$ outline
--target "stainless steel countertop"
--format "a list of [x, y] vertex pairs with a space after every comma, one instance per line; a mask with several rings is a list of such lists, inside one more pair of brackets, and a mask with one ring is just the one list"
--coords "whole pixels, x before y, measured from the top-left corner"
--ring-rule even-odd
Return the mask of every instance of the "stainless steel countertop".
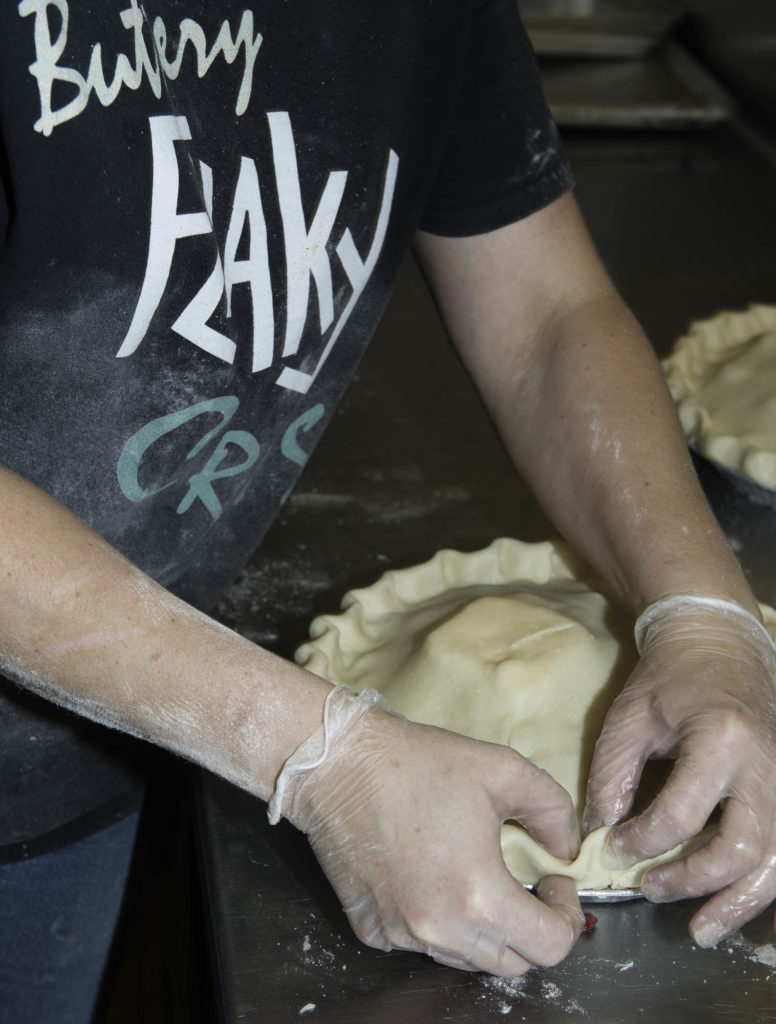
[[631, 1024], [636, 1021], [684, 1024], [696, 1013], [703, 1024], [768, 1024], [776, 1021], [776, 947], [765, 916], [747, 927], [742, 934], [708, 952], [695, 948], [685, 929], [693, 904], [653, 906], [644, 901], [591, 908], [599, 920], [592, 934], [582, 937], [566, 961], [554, 968], [507, 980], [451, 970], [416, 954], [384, 953], [363, 947], [353, 935], [305, 841], [289, 826], [268, 827], [252, 798], [210, 777], [203, 779], [206, 861], [215, 919], [229, 923], [217, 935], [225, 1020], [269, 1024], [306, 1020], [320, 1024], [487, 1024], [504, 1019], [545, 1024], [567, 1024], [571, 1018], [588, 1018], [598, 1024]]
[[[637, 1021], [685, 1021], [695, 1013], [703, 1022], [776, 1022], [776, 948], [766, 915], [714, 951], [695, 950], [685, 931], [692, 905], [653, 907], [644, 902], [592, 907], [600, 923], [563, 964], [509, 984], [440, 967], [415, 955], [370, 951], [355, 940], [304, 840], [288, 826], [267, 827], [262, 804], [203, 772], [197, 780], [203, 860], [224, 1021], [272, 1024], [306, 1019], [326, 1024], [401, 1022], [475, 1024], [503, 1019], [552, 1023], [585, 1016], [601, 1024]], [[420, 562], [443, 546], [472, 551], [502, 534], [535, 541], [555, 534], [512, 469], [458, 362], [451, 354], [423, 284], [409, 264], [384, 323], [317, 452], [262, 547], [219, 607], [220, 617], [252, 639], [288, 656], [304, 638], [313, 615], [334, 611], [346, 589], [372, 582], [384, 569]], [[776, 302], [774, 169], [727, 127], [688, 136], [579, 134], [566, 139], [577, 172], [579, 199], [604, 260], [661, 353], [693, 318], [756, 301]], [[751, 510], [709, 480], [709, 493], [761, 598], [776, 604], [774, 513]]]

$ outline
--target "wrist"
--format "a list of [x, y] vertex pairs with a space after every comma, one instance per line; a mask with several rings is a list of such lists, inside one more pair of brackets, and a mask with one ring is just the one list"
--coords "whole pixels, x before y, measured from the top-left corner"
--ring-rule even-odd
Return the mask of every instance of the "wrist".
[[679, 593], [662, 597], [650, 604], [638, 617], [634, 626], [634, 637], [638, 652], [641, 656], [661, 631], [667, 628], [677, 628], [683, 619], [688, 621], [692, 630], [697, 631], [705, 625], [716, 629], [738, 633], [742, 639], [748, 639], [759, 648], [765, 658], [773, 665], [776, 660], [776, 648], [769, 632], [763, 623], [759, 610], [757, 616], [741, 603], [725, 598], [700, 594]]
[[306, 785], [316, 776], [320, 779], [353, 738], [364, 718], [374, 709], [388, 710], [387, 701], [378, 693], [370, 688], [356, 695], [346, 687], [339, 684], [330, 690], [323, 707], [321, 723], [293, 752], [285, 761], [276, 779], [273, 792], [268, 803], [268, 820], [275, 825], [283, 816], [305, 832], [313, 813], [315, 787]]

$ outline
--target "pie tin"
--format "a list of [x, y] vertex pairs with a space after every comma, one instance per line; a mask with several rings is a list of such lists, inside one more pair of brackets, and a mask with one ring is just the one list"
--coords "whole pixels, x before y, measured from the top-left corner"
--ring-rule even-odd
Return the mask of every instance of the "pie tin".
[[748, 475], [725, 465], [699, 451], [694, 445], [690, 444], [690, 449], [693, 460], [697, 467], [701, 467], [707, 471], [713, 471], [730, 490], [747, 501], [772, 509], [776, 509], [776, 488], [769, 488], [755, 481]]
[[631, 888], [617, 889], [605, 888], [603, 889], [582, 889], [578, 890], [578, 895], [581, 902], [586, 903], [618, 903], [642, 899], [646, 898], [640, 889]]
[[[619, 889], [607, 888], [584, 888], [578, 890], [578, 897], [582, 903], [617, 903], [645, 899], [644, 893], [638, 888], [623, 888]], [[532, 892], [536, 890], [536, 885], [526, 885], [525, 888]]]

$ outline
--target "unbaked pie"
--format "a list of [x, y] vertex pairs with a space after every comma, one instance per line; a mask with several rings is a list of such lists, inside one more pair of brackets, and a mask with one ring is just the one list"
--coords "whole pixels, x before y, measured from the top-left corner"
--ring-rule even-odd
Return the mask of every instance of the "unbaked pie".
[[746, 475], [763, 488], [776, 488], [776, 306], [754, 305], [745, 311], [721, 313], [711, 318], [692, 323], [687, 333], [677, 340], [671, 353], [663, 362], [663, 368], [688, 442], [702, 454], [729, 469]]
[[[343, 599], [343, 614], [317, 617], [311, 625], [311, 640], [297, 651], [297, 662], [334, 683], [343, 683], [357, 692], [370, 686], [382, 692], [393, 709], [413, 720], [439, 726], [476, 738], [509, 745], [547, 771], [569, 791], [581, 817], [590, 760], [606, 711], [637, 660], [630, 617], [609, 595], [604, 585], [567, 546], [557, 541], [531, 544], [501, 538], [482, 551], [468, 554], [444, 550], [423, 565], [387, 573], [371, 587], [352, 591]], [[648, 868], [706, 840], [705, 833], [670, 853], [622, 871], [605, 862], [604, 845], [610, 830], [603, 827], [587, 837], [577, 860], [571, 866], [552, 857], [519, 825], [508, 821], [502, 829], [502, 848], [507, 867], [522, 883], [531, 884], [550, 872], [571, 875], [582, 889], [636, 888]], [[769, 622], [776, 623], [776, 614], [769, 611]]]

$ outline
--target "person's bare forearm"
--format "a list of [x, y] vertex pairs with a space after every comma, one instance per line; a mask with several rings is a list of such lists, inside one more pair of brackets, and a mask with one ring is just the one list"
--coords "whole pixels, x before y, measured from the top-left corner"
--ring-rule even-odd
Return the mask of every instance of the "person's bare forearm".
[[665, 594], [692, 591], [734, 599], [756, 611], [752, 595], [700, 491], [659, 365], [639, 326], [614, 289], [598, 259], [571, 195], [523, 221], [487, 235], [458, 240], [420, 234], [417, 247], [455, 345], [479, 390], [514, 461], [557, 526], [635, 612]]
[[550, 320], [536, 342], [543, 355], [528, 371], [494, 381], [490, 406], [514, 461], [562, 532], [615, 588], [619, 596], [637, 612], [665, 594], [694, 592], [731, 598], [756, 611], [753, 598], [697, 483], [672, 403], [653, 352], [635, 320], [614, 292], [578, 302]]
[[182, 602], [148, 578], [55, 501], [11, 472], [0, 468], [0, 670], [23, 685], [96, 720], [150, 740], [194, 760], [266, 800], [284, 760], [321, 723], [321, 709], [330, 685], [252, 644]]

